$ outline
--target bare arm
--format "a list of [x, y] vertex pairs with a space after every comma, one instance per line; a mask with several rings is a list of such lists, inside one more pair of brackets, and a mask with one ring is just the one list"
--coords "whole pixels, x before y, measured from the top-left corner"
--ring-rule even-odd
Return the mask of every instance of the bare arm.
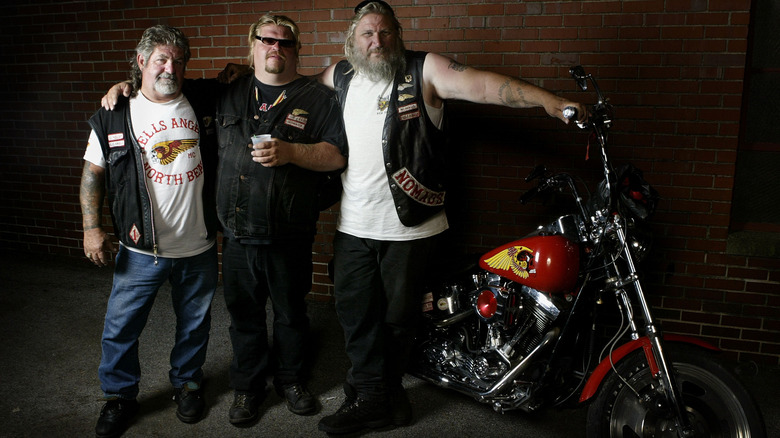
[[332, 90], [335, 88], [333, 77], [334, 72], [336, 64], [334, 63], [318, 74], [314, 76], [317, 81], [326, 86]]
[[333, 171], [346, 167], [346, 159], [335, 145], [325, 142], [311, 144], [289, 143], [272, 137], [270, 141], [262, 142], [255, 145], [252, 154], [254, 161], [266, 167], [273, 167], [288, 164], [293, 164], [306, 169], [317, 171]]
[[87, 161], [83, 169], [80, 190], [80, 202], [83, 220], [84, 241], [83, 243], [85, 256], [98, 266], [106, 266], [111, 259], [114, 248], [107, 234], [102, 227], [102, 210], [105, 193], [105, 169]]
[[558, 118], [567, 123], [569, 121], [563, 117], [563, 109], [569, 105], [577, 108], [580, 119], [587, 117], [587, 110], [582, 104], [562, 98], [542, 88], [522, 80], [493, 72], [471, 68], [438, 54], [430, 53], [426, 57], [423, 72], [426, 102], [437, 107], [441, 105], [441, 100], [456, 99], [485, 104], [492, 104], [518, 108], [543, 107], [550, 116]]

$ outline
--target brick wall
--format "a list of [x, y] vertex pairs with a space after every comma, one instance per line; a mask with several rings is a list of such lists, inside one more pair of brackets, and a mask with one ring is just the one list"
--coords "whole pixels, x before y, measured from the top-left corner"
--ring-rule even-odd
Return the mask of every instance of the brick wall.
[[[592, 96], [578, 93], [566, 72], [571, 64], [581, 64], [599, 79], [601, 87], [617, 107], [612, 155], [615, 162], [633, 161], [663, 196], [654, 220], [655, 250], [649, 268], [649, 291], [667, 330], [705, 337], [738, 359], [777, 364], [780, 357], [780, 292], [780, 259], [728, 255], [726, 251], [750, 17], [750, 0], [620, 1], [487, 1], [476, 4], [455, 0], [391, 0], [402, 22], [407, 48], [440, 52], [469, 65], [521, 77], [549, 89], [585, 101]], [[86, 120], [98, 107], [99, 98], [112, 83], [125, 79], [130, 55], [143, 29], [163, 22], [184, 29], [194, 46], [188, 77], [213, 77], [228, 62], [242, 62], [246, 54], [245, 35], [251, 22], [267, 11], [289, 14], [302, 28], [301, 73], [312, 74], [339, 59], [352, 3], [339, 0], [253, 1], [58, 1], [12, 2], [0, 8], [5, 19], [0, 40], [4, 61], [0, 67], [3, 128], [0, 132], [0, 244], [3, 250], [82, 256], [78, 187], [87, 132]], [[458, 190], [451, 195], [451, 236], [467, 251], [479, 251], [523, 234], [556, 212], [542, 205], [521, 206], [515, 201], [525, 187], [521, 179], [536, 163], [577, 171], [591, 182], [598, 160], [585, 161], [586, 141], [582, 134], [546, 117], [542, 110], [515, 110], [453, 102], [449, 110], [457, 130], [453, 143], [453, 172]], [[323, 212], [315, 248], [315, 296], [325, 300], [333, 291], [325, 276], [336, 211]]]

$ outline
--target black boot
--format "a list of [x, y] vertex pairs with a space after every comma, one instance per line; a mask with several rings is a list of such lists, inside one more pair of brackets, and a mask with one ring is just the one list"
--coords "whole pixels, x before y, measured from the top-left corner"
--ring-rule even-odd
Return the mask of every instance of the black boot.
[[359, 396], [350, 403], [345, 402], [336, 413], [322, 418], [319, 423], [318, 428], [322, 431], [333, 434], [345, 434], [359, 431], [366, 428], [380, 428], [393, 424], [393, 419], [388, 408], [388, 403], [383, 399], [365, 399]]
[[188, 423], [196, 423], [202, 418], [205, 408], [205, 403], [202, 389], [199, 384], [192, 382], [188, 382], [180, 388], [176, 388], [173, 399], [178, 405], [176, 413], [177, 417], [183, 422]]
[[285, 398], [289, 410], [298, 415], [312, 415], [316, 413], [317, 409], [317, 404], [315, 399], [307, 389], [302, 385], [297, 383], [275, 388], [280, 396]]
[[96, 434], [98, 438], [113, 438], [121, 436], [127, 428], [139, 409], [139, 403], [134, 399], [130, 400], [118, 398], [108, 399], [102, 409], [96, 427]]
[[263, 397], [257, 394], [237, 391], [234, 394], [234, 400], [229, 411], [229, 422], [235, 426], [247, 425], [257, 420], [259, 405], [261, 404]]

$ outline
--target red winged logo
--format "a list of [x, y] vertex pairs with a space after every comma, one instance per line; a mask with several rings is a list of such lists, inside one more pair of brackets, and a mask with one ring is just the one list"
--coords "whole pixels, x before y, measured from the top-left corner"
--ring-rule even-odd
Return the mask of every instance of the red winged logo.
[[173, 162], [179, 154], [196, 146], [199, 141], [196, 139], [187, 139], [183, 140], [178, 140], [161, 142], [154, 145], [153, 150], [157, 159], [158, 159], [161, 164], [167, 165]]
[[511, 269], [515, 274], [524, 279], [529, 277], [529, 271], [533, 271], [533, 250], [524, 246], [512, 246], [498, 253], [483, 261], [489, 266], [495, 269], [504, 270]]

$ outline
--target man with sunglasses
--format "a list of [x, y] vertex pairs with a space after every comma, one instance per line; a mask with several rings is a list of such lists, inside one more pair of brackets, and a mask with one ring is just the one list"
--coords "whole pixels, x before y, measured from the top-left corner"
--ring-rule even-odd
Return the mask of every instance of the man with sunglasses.
[[[236, 79], [222, 95], [217, 106], [218, 139], [220, 144], [217, 201], [218, 215], [225, 229], [222, 251], [224, 295], [231, 318], [230, 333], [234, 356], [230, 369], [230, 382], [236, 394], [228, 415], [231, 424], [240, 425], [255, 421], [265, 392], [266, 377], [273, 374], [273, 384], [292, 412], [301, 415], [315, 414], [317, 403], [305, 387], [308, 320], [304, 298], [311, 289], [312, 269], [312, 245], [320, 210], [336, 201], [322, 199], [321, 191], [329, 172], [341, 170], [346, 164], [347, 145], [340, 109], [333, 92], [317, 82], [298, 74], [299, 30], [296, 24], [284, 15], [264, 15], [249, 30], [249, 62], [255, 73]], [[266, 321], [266, 303], [270, 297], [273, 314], [273, 352], [269, 349]], [[260, 140], [253, 145], [249, 138], [261, 134], [270, 134], [270, 139]]]
[[467, 67], [438, 54], [405, 50], [401, 35], [401, 26], [387, 2], [368, 0], [357, 5], [345, 42], [346, 59], [327, 68], [319, 80], [337, 91], [351, 148], [347, 170], [343, 174], [343, 188], [337, 232], [334, 241], [334, 271], [336, 309], [345, 334], [347, 354], [352, 364], [345, 385], [346, 400], [336, 412], [321, 419], [319, 429], [329, 433], [350, 433], [365, 428], [407, 425], [412, 417], [410, 403], [401, 384], [413, 339], [416, 318], [420, 311], [420, 300], [417, 288], [423, 281], [438, 238], [448, 227], [444, 206], [447, 189], [445, 179], [447, 150], [442, 127], [445, 99], [453, 99], [523, 108], [544, 107], [548, 114], [567, 122], [562, 113], [566, 106], [575, 106], [583, 117], [587, 113], [582, 105], [558, 97], [548, 91], [515, 78]]
[[[219, 92], [216, 117], [219, 148], [217, 192], [217, 213], [223, 228], [222, 264], [225, 301], [231, 317], [230, 333], [234, 356], [230, 369], [230, 382], [235, 392], [228, 419], [238, 427], [254, 422], [265, 394], [266, 378], [272, 375], [275, 389], [286, 400], [289, 410], [300, 415], [311, 415], [317, 411], [317, 403], [305, 386], [307, 375], [305, 356], [308, 326], [304, 296], [311, 290], [312, 266], [311, 248], [320, 211], [336, 202], [341, 195], [339, 175], [346, 165], [347, 143], [340, 108], [332, 90], [298, 73], [299, 29], [290, 18], [280, 15], [265, 15], [252, 25], [248, 34], [250, 74], [244, 69], [234, 75], [229, 86], [218, 85], [215, 80], [193, 81], [202, 93]], [[129, 94], [132, 88], [125, 82], [112, 87], [102, 100], [102, 107], [111, 111], [121, 94]], [[269, 349], [265, 305], [270, 298], [273, 314], [273, 352]]]

